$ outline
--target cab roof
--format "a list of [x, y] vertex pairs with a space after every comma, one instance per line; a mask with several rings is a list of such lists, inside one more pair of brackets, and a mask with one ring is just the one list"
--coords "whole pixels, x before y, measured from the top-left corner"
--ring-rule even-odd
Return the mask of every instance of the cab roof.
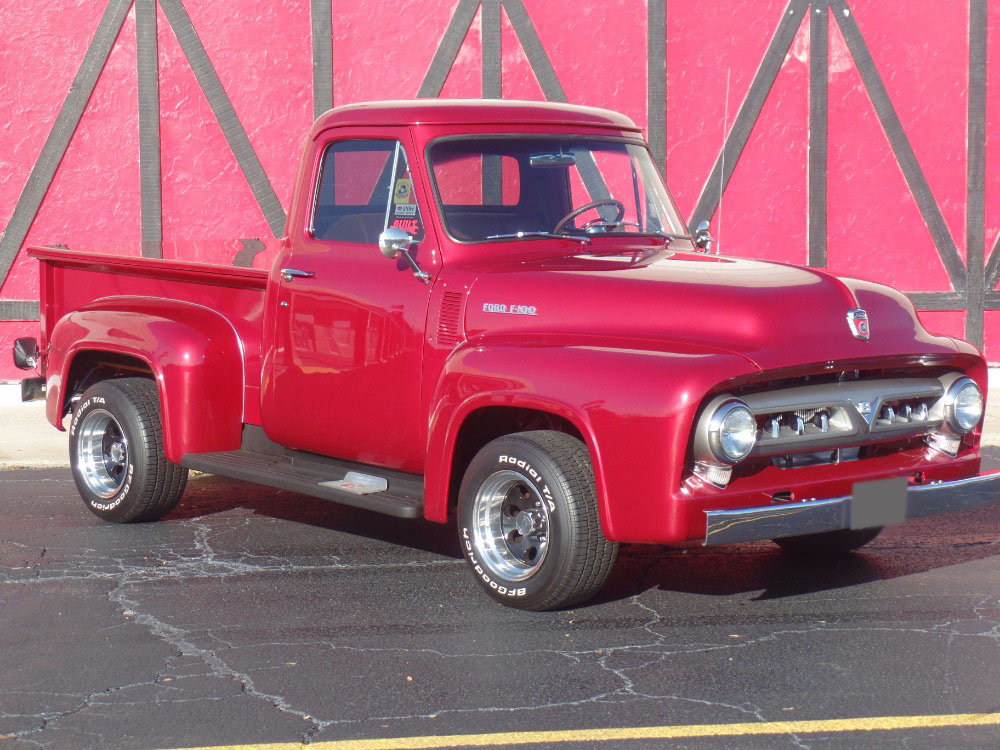
[[321, 114], [313, 128], [314, 133], [333, 127], [353, 125], [476, 124], [544, 124], [575, 125], [636, 131], [640, 130], [630, 118], [614, 111], [598, 108], [547, 102], [508, 100], [464, 99], [420, 99], [409, 100], [366, 102], [337, 107]]

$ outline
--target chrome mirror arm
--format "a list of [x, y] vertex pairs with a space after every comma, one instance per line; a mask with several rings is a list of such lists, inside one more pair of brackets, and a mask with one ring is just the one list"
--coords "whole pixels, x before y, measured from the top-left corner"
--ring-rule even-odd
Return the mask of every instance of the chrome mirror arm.
[[430, 282], [431, 276], [427, 271], [422, 270], [415, 260], [408, 251], [401, 251], [400, 254], [407, 263], [413, 272], [414, 276], [423, 283], [427, 284]]

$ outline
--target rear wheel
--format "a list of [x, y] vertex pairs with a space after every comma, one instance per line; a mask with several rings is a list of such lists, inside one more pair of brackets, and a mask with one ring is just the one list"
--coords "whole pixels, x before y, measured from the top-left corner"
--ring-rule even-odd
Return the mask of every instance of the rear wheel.
[[504, 436], [489, 443], [475, 456], [465, 475], [460, 492], [459, 525], [460, 539], [465, 556], [478, 582], [490, 596], [506, 605], [530, 610], [545, 610], [569, 606], [595, 595], [610, 574], [619, 545], [606, 539], [601, 531], [590, 455], [585, 445], [572, 436], [552, 431], [534, 431]]
[[779, 538], [772, 540], [787, 551], [800, 555], [808, 555], [829, 556], [841, 554], [860, 548], [876, 538], [882, 530], [882, 527], [855, 530], [845, 529], [816, 534]]
[[164, 455], [158, 393], [154, 382], [144, 378], [122, 378], [98, 382], [84, 393], [74, 413], [70, 429], [70, 457], [74, 480], [81, 495], [90, 510], [103, 520], [121, 523], [157, 520], [176, 506], [186, 486], [187, 470], [166, 460]]

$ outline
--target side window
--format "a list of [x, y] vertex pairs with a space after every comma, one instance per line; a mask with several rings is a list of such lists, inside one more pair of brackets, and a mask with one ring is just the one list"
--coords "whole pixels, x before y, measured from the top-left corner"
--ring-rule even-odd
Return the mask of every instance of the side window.
[[405, 151], [399, 142], [379, 140], [351, 140], [336, 142], [326, 148], [321, 164], [312, 222], [312, 234], [317, 239], [326, 241], [377, 244], [379, 233], [388, 226], [403, 228], [418, 242], [423, 239], [423, 226], [412, 188], [412, 179]]

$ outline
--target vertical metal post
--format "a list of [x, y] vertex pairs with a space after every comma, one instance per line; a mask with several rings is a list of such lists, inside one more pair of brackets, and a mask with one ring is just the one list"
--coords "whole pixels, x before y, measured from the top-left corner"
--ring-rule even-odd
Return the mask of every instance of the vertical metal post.
[[331, 0], [311, 0], [311, 33], [313, 68], [313, 115], [314, 119], [333, 107], [332, 30], [332, 13]]
[[[482, 98], [487, 99], [498, 99], [502, 97], [501, 6], [501, 0], [483, 0], [481, 7], [482, 47]], [[494, 155], [487, 155], [483, 157], [482, 172], [482, 197], [484, 205], [500, 205], [502, 201], [502, 166], [501, 157]]]
[[967, 221], [966, 225], [967, 251], [966, 275], [967, 281], [967, 297], [966, 338], [981, 349], [984, 343], [985, 271], [984, 263], [985, 241], [985, 140], [986, 106], [987, 0], [969, 0], [969, 49], [967, 159]]
[[161, 185], [160, 116], [158, 74], [157, 13], [155, 0], [135, 0], [139, 129], [140, 151], [139, 155], [141, 202], [141, 244], [143, 257], [162, 258], [162, 208]]
[[810, 43], [809, 48], [810, 68], [809, 137], [808, 166], [808, 266], [824, 268], [827, 264], [827, 190], [828, 156], [828, 44], [829, 27], [828, 8], [826, 2], [816, 2], [810, 9]]
[[647, 9], [647, 135], [654, 163], [663, 176], [666, 173], [666, 0], [648, 0]]

